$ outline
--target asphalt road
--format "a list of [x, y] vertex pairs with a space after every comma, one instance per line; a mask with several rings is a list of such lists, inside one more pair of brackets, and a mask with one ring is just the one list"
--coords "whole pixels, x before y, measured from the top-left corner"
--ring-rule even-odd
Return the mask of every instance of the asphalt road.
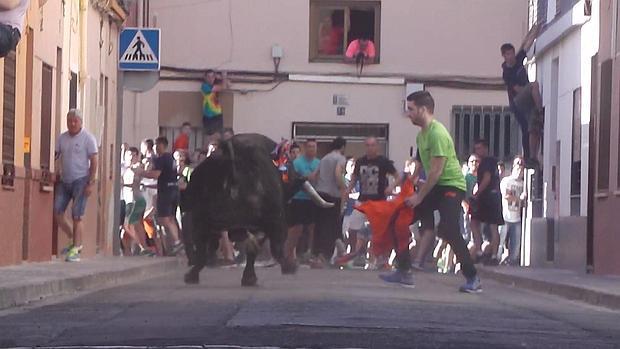
[[187, 286], [182, 283], [182, 271], [163, 277], [120, 287], [54, 299], [0, 312], [0, 347], [35, 346], [159, 346], [192, 345], [305, 348], [620, 348], [620, 312], [595, 307], [543, 294], [535, 293], [483, 280], [484, 293], [475, 295], [458, 293], [457, 288], [462, 282], [461, 277], [423, 273], [416, 274], [416, 287], [412, 289], [382, 283], [375, 272], [355, 270], [317, 270], [301, 269], [296, 276], [281, 276], [278, 268], [258, 269], [259, 287], [243, 289], [240, 285], [241, 269], [205, 269], [201, 285]]

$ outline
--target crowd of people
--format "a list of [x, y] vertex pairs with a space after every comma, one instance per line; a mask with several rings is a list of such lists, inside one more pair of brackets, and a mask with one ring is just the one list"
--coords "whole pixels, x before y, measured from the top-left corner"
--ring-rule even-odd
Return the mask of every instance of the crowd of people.
[[[365, 154], [358, 158], [346, 157], [346, 140], [340, 137], [333, 140], [330, 151], [319, 159], [317, 140], [311, 139], [291, 143], [287, 156], [297, 173], [307, 178], [324, 200], [334, 203], [334, 207], [324, 208], [317, 206], [304, 191], [297, 192], [287, 204], [288, 235], [284, 247], [284, 257], [289, 265], [307, 265], [312, 268], [358, 268], [395, 271], [381, 276], [385, 281], [413, 285], [412, 270], [436, 269], [444, 272], [461, 270], [468, 281], [462, 290], [475, 293], [481, 289], [474, 265], [480, 263], [491, 266], [519, 264], [521, 231], [521, 209], [526, 198], [523, 188], [524, 159], [516, 156], [510, 171], [505, 171], [503, 163], [489, 155], [489, 146], [486, 140], [476, 140], [474, 151], [464, 165], [457, 160], [452, 139], [443, 125], [433, 118], [434, 100], [427, 91], [413, 93], [409, 98], [409, 118], [422, 129], [416, 141], [418, 149], [417, 157], [407, 160], [402, 171], [398, 170], [392, 161], [381, 154], [379, 140], [373, 136], [365, 139]], [[125, 255], [175, 255], [185, 249], [191, 265], [191, 221], [184, 196], [193, 168], [213, 153], [219, 141], [231, 138], [234, 134], [231, 128], [212, 133], [205, 148], [189, 153], [190, 125], [186, 123], [170, 150], [166, 137], [144, 140], [139, 148], [123, 145], [122, 183], [123, 221], [121, 232]], [[243, 262], [243, 251], [229, 241], [226, 232], [222, 232], [216, 265], [235, 265]], [[269, 256], [267, 248], [263, 255]]]
[[[466, 292], [479, 292], [481, 288], [475, 265], [481, 263], [491, 266], [519, 264], [522, 208], [526, 198], [523, 182], [524, 166], [527, 162], [536, 164], [535, 141], [539, 127], [521, 118], [522, 127], [527, 123], [533, 152], [525, 151], [526, 158], [515, 157], [510, 171], [506, 171], [505, 165], [489, 154], [489, 143], [483, 139], [477, 140], [472, 153], [465, 165], [459, 162], [450, 132], [434, 117], [435, 101], [428, 91], [419, 91], [407, 96], [408, 117], [420, 130], [416, 139], [417, 155], [406, 161], [403, 171], [397, 170], [393, 162], [381, 154], [377, 137], [368, 137], [365, 141], [366, 154], [358, 158], [346, 157], [346, 139], [335, 137], [328, 153], [319, 159], [317, 140], [305, 139], [302, 144], [292, 143], [286, 156], [298, 173], [309, 181], [324, 200], [335, 205], [327, 208], [317, 206], [304, 191], [297, 192], [287, 204], [286, 217], [289, 228], [284, 246], [284, 258], [293, 273], [298, 264], [308, 264], [311, 268], [354, 267], [394, 271], [380, 276], [384, 281], [413, 286], [412, 269], [424, 270], [431, 261], [432, 267], [444, 272], [460, 270], [467, 280], [460, 290]], [[122, 177], [121, 204], [123, 221], [120, 229], [123, 253], [127, 255], [176, 255], [184, 250], [191, 266], [193, 254], [191, 212], [187, 212], [186, 191], [194, 167], [213, 154], [219, 144], [234, 136], [232, 129], [223, 129], [223, 115], [218, 96], [229, 84], [225, 75], [208, 70], [202, 85], [204, 130], [207, 135], [205, 145], [193, 153], [189, 152], [191, 125], [185, 122], [171, 147], [167, 138], [145, 139], [139, 147], [122, 146]], [[55, 206], [59, 223], [66, 232], [73, 231], [73, 243], [69, 246], [67, 260], [79, 260], [81, 218], [96, 169], [96, 152], [92, 136], [81, 129], [81, 113], [72, 109], [67, 120], [69, 131], [58, 143], [57, 153], [65, 162], [62, 180], [67, 183], [65, 195], [57, 195]], [[537, 117], [541, 113], [537, 100], [535, 83], [526, 83], [521, 63], [515, 62], [514, 49], [505, 44], [501, 49], [505, 59], [504, 76], [511, 101], [519, 112]], [[223, 230], [215, 265], [234, 265], [243, 262], [243, 250], [233, 245]], [[74, 201], [74, 230], [61, 218], [70, 200]], [[67, 150], [75, 141], [84, 152], [79, 161]], [[531, 40], [527, 37], [515, 60], [519, 61]], [[520, 108], [520, 98], [526, 100], [528, 106]]]

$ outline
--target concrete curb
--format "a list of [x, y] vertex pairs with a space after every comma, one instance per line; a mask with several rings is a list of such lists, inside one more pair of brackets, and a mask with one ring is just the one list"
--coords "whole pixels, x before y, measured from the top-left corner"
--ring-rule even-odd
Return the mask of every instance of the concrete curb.
[[165, 258], [160, 259], [154, 259], [152, 263], [129, 267], [125, 269], [110, 270], [90, 273], [73, 277], [64, 277], [26, 285], [2, 287], [0, 283], [0, 310], [22, 305], [52, 297], [65, 295], [80, 291], [91, 290], [102, 288], [106, 288], [148, 279], [160, 276], [178, 270], [183, 263], [182, 259], [174, 258]]
[[554, 295], [568, 299], [617, 310], [620, 310], [620, 296], [615, 294], [611, 294], [600, 291], [572, 285], [548, 281], [535, 278], [530, 278], [503, 273], [487, 268], [478, 268], [478, 272], [482, 277], [494, 280], [499, 282], [517, 287]]

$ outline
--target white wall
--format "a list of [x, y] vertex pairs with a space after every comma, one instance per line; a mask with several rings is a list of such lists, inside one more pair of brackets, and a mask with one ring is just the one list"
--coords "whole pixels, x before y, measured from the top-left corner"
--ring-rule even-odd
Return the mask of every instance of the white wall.
[[[588, 160], [588, 138], [590, 115], [591, 83], [591, 58], [598, 50], [598, 10], [595, 4], [592, 18], [582, 26], [562, 38], [556, 45], [537, 57], [538, 79], [542, 86], [543, 102], [546, 108], [545, 132], [544, 177], [546, 192], [547, 216], [570, 216], [571, 207], [570, 192], [572, 158], [572, 140], [573, 94], [576, 89], [581, 87], [581, 172], [581, 190], [580, 213], [584, 217], [587, 213], [587, 190], [589, 161]], [[552, 60], [559, 57], [558, 102], [556, 106], [551, 105], [553, 95], [551, 78]], [[559, 202], [556, 202], [551, 192], [552, 171], [551, 166], [555, 161], [559, 164], [557, 172]], [[561, 159], [556, 159], [555, 143], [558, 139], [561, 143]], [[553, 120], [553, 111], [555, 107], [557, 111], [557, 119]], [[574, 9], [582, 9], [578, 3]]]

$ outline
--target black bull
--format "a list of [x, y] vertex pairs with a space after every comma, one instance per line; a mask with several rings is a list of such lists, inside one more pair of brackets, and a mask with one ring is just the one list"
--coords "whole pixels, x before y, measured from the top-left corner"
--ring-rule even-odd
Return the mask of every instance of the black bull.
[[221, 231], [228, 231], [232, 242], [246, 242], [246, 266], [243, 273], [242, 286], [256, 286], [257, 279], [254, 268], [255, 261], [260, 245], [269, 238], [272, 256], [281, 263], [283, 270], [292, 266], [284, 266], [283, 249], [287, 228], [285, 211], [286, 203], [296, 192], [303, 188], [310, 191], [313, 199], [319, 198], [303, 177], [296, 174], [290, 163], [288, 165], [287, 178], [283, 176], [273, 163], [272, 153], [278, 144], [266, 137], [258, 134], [238, 134], [228, 141], [221, 143], [218, 152], [201, 163], [194, 171], [187, 189], [188, 205], [193, 217], [193, 240], [195, 247], [194, 264], [185, 276], [185, 283], [199, 283], [199, 272], [205, 267], [208, 258], [213, 258], [218, 248]]

